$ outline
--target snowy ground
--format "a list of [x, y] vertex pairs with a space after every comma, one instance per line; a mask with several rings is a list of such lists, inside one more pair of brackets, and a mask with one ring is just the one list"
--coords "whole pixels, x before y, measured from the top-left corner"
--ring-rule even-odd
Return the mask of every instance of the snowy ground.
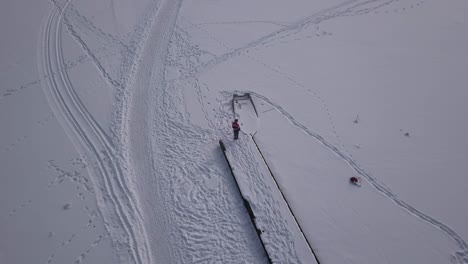
[[[21, 0], [0, 3], [0, 33], [3, 39], [0, 51], [0, 179], [0, 263], [268, 263], [266, 252], [275, 263], [312, 263], [311, 247], [320, 263], [468, 263], [468, 211], [466, 207], [468, 180], [468, 148], [466, 114], [468, 52], [467, 1], [404, 0], [294, 1], [223, 1], [142, 0], [130, 2], [57, 0], [28, 2]], [[258, 217], [267, 252], [263, 249], [219, 146], [218, 139], [224, 139], [235, 172]], [[243, 132], [238, 142], [231, 140], [232, 94], [250, 92], [257, 108], [258, 118], [248, 105], [236, 105]], [[352, 175], [361, 178], [361, 188], [348, 184]]]

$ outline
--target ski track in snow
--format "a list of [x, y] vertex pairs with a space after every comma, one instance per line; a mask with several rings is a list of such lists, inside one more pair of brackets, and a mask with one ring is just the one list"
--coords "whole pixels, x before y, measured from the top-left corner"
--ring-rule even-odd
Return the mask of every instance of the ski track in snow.
[[[115, 153], [115, 147], [109, 138], [80, 101], [69, 78], [63, 57], [62, 42], [62, 25], [64, 21], [64, 13], [72, 0], [62, 1], [52, 1], [53, 6], [46, 23], [42, 28], [43, 32], [42, 40], [39, 46], [38, 66], [40, 74], [47, 77], [47, 81], [42, 83], [44, 92], [55, 115], [76, 147], [83, 156], [88, 158], [89, 172], [97, 198], [99, 207], [106, 223], [106, 227], [112, 238], [114, 244], [122, 261], [129, 263], [151, 263], [150, 259], [147, 240], [141, 218], [141, 214], [129, 185], [123, 174], [119, 158]], [[85, 50], [90, 57], [90, 50]], [[82, 261], [78, 259], [78, 263]]]
[[436, 219], [418, 210], [404, 201], [402, 200], [387, 187], [377, 181], [371, 174], [367, 172], [351, 157], [347, 155], [329, 142], [321, 136], [315, 133], [298, 121], [290, 114], [279, 105], [273, 102], [264, 96], [252, 91], [234, 91], [238, 93], [249, 93], [275, 108], [280, 113], [295, 126], [306, 134], [312, 137], [338, 156], [360, 175], [364, 178], [380, 193], [391, 200], [400, 207], [414, 216], [440, 230], [453, 240], [461, 250], [452, 255], [452, 259], [455, 263], [466, 264], [468, 263], [468, 245], [465, 240], [449, 227]]

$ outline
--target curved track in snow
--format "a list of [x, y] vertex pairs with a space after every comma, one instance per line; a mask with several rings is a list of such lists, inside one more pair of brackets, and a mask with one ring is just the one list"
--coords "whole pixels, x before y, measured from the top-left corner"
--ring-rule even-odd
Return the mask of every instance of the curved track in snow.
[[116, 153], [115, 147], [109, 138], [80, 100], [68, 75], [64, 59], [62, 45], [62, 26], [64, 14], [72, 0], [65, 1], [53, 1], [53, 7], [42, 30], [41, 44], [38, 51], [38, 66], [40, 74], [47, 77], [47, 81], [42, 83], [44, 91], [50, 106], [76, 148], [87, 160], [90, 175], [95, 188], [97, 201], [109, 232], [121, 260], [126, 263], [151, 263], [151, 258], [145, 229], [142, 223], [142, 216], [135, 197], [127, 180], [124, 176], [120, 158]]
[[143, 27], [139, 26], [137, 35], [143, 36], [143, 45], [137, 44], [136, 56], [133, 61], [123, 65], [123, 69], [129, 72], [122, 72], [129, 78], [123, 80], [125, 90], [119, 100], [123, 100], [121, 112], [120, 136], [124, 147], [124, 155], [129, 166], [128, 171], [135, 179], [138, 192], [145, 200], [142, 205], [145, 212], [145, 224], [151, 244], [151, 255], [157, 257], [159, 261], [170, 263], [177, 262], [178, 257], [172, 248], [171, 241], [166, 237], [171, 235], [166, 233], [166, 225], [170, 225], [165, 215], [167, 210], [164, 203], [160, 201], [164, 196], [164, 190], [160, 190], [158, 175], [159, 171], [154, 167], [153, 150], [151, 146], [152, 114], [159, 114], [152, 111], [155, 106], [151, 96], [152, 90], [159, 90], [164, 88], [162, 79], [167, 48], [180, 9], [181, 1], [164, 0], [158, 2], [150, 21], [144, 21], [148, 24]]

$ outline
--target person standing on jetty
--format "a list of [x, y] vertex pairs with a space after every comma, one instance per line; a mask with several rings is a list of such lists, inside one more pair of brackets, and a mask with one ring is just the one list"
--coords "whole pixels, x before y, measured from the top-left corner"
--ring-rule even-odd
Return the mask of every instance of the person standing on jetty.
[[233, 123], [232, 121], [232, 126], [234, 134], [234, 140], [237, 140], [239, 135], [240, 127], [239, 122], [238, 124], [238, 119], [235, 119]]

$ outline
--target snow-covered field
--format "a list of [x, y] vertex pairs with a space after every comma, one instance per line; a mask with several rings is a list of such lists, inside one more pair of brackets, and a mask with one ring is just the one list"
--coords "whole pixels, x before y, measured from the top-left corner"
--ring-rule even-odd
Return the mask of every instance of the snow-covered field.
[[[18, 0], [0, 2], [0, 180], [0, 263], [268, 263], [270, 258], [274, 263], [440, 263], [468, 264], [468, 176], [467, 104], [468, 92], [468, 2], [464, 0], [443, 1], [419, 0], [280, 1], [276, 0], [199, 0], [78, 1], [66, 0], [32, 1]], [[223, 138], [242, 196], [217, 142]], [[238, 116], [243, 131], [239, 141], [232, 140], [231, 121]], [[231, 103], [233, 94], [250, 93], [258, 114], [247, 101]], [[251, 203], [260, 237], [251, 222], [243, 198]], [[360, 187], [348, 183], [351, 176], [360, 178]]]

